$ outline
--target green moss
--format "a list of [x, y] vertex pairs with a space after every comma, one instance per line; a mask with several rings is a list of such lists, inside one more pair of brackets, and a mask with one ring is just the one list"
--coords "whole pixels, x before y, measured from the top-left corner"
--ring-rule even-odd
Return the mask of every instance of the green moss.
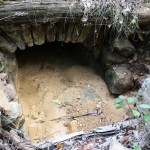
[[2, 0], [0, 0], [0, 4], [3, 4], [5, 2]]

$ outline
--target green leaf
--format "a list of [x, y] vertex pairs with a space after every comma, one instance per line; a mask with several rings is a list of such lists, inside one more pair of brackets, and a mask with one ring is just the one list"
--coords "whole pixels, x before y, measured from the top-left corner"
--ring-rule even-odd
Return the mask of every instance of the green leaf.
[[126, 97], [122, 95], [121, 94], [118, 98], [122, 100], [125, 100], [126, 98]]
[[120, 109], [125, 107], [126, 106], [122, 103], [120, 104], [116, 107], [116, 109]]
[[142, 150], [140, 146], [138, 145], [136, 145], [133, 150]]
[[150, 105], [146, 104], [141, 104], [140, 107], [144, 109], [150, 109]]
[[131, 24], [136, 24], [136, 20], [134, 19], [132, 19], [131, 22]]
[[132, 110], [133, 115], [139, 117], [140, 116], [140, 112], [136, 110]]
[[131, 97], [127, 98], [127, 99], [129, 103], [134, 103], [135, 102], [135, 98], [134, 97]]
[[150, 113], [146, 114], [143, 116], [143, 121], [146, 123], [150, 121]]
[[119, 99], [118, 99], [113, 103], [115, 104], [119, 104], [123, 102], [123, 100]]

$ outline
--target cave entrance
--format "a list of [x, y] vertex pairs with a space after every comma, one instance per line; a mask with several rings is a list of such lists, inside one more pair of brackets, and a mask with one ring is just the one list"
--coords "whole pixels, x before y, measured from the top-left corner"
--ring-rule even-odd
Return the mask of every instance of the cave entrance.
[[23, 113], [25, 117], [25, 122], [28, 133], [33, 143], [38, 143], [44, 140], [48, 139], [68, 133], [84, 130], [88, 131], [102, 125], [107, 125], [113, 122], [121, 121], [125, 114], [122, 109], [120, 114], [113, 106], [113, 100], [114, 98], [110, 95], [106, 85], [101, 75], [95, 71], [96, 66], [94, 61], [92, 57], [90, 57], [90, 52], [85, 53], [85, 48], [80, 44], [65, 44], [57, 42], [53, 42], [55, 43], [50, 43], [39, 46], [35, 46], [31, 48], [28, 48], [24, 51], [16, 51], [16, 56], [18, 64], [18, 78], [16, 82], [16, 87], [20, 103], [22, 107]]

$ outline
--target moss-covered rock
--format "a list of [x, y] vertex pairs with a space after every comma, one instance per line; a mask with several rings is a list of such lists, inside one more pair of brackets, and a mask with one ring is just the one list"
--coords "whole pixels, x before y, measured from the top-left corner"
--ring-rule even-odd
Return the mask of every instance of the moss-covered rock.
[[102, 54], [100, 58], [102, 60], [102, 64], [106, 67], [116, 64], [119, 64], [127, 61], [127, 58], [121, 55], [115, 51], [111, 51], [109, 48], [109, 46], [108, 48], [107, 46], [102, 49]]
[[25, 48], [25, 44], [21, 36], [19, 31], [19, 27], [12, 25], [8, 25], [6, 26], [2, 26], [0, 27], [5, 33], [14, 43], [20, 50], [24, 50]]
[[134, 53], [135, 52], [135, 48], [133, 46], [130, 41], [122, 36], [116, 38], [112, 41], [112, 45], [115, 50], [120, 54], [123, 56], [127, 57]]

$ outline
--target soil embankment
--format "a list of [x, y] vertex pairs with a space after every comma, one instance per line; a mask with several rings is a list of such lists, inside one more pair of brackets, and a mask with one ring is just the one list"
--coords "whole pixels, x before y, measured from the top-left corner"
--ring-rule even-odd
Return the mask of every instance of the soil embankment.
[[125, 114], [123, 110], [115, 110], [115, 107], [113, 106], [114, 98], [110, 94], [104, 81], [102, 77], [95, 72], [92, 68], [78, 65], [68, 54], [60, 45], [52, 44], [48, 46], [36, 47], [19, 53], [18, 52], [17, 57], [19, 66], [18, 73], [18, 79], [17, 88], [20, 102], [22, 106], [23, 112], [25, 116], [27, 128], [32, 141], [36, 143], [54, 137], [64, 134], [77, 131], [84, 130], [91, 130], [99, 126], [111, 124], [112, 122], [116, 122], [120, 121], [124, 118]]

